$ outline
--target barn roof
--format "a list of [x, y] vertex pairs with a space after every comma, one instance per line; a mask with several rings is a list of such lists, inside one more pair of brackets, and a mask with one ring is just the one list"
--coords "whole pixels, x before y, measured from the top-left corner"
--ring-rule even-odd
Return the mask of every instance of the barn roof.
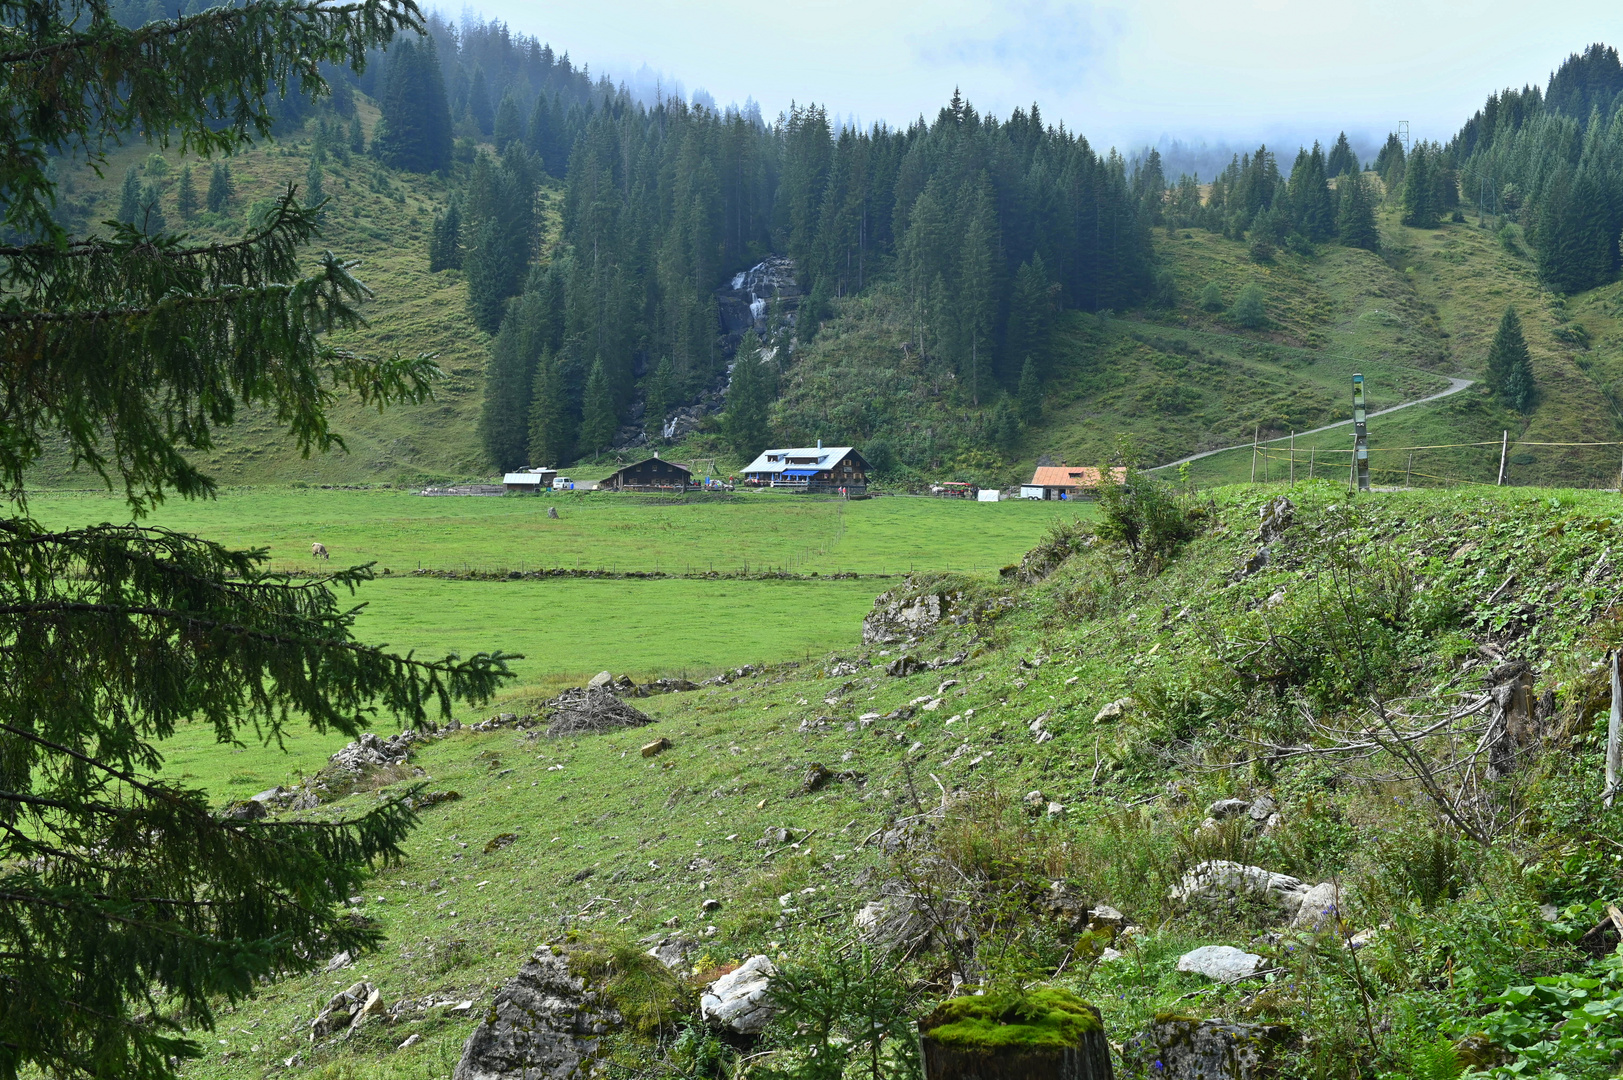
[[[1033, 478], [1028, 486], [1097, 488], [1100, 480], [1100, 469], [1093, 467], [1040, 466], [1035, 469]], [[1111, 470], [1116, 483], [1121, 483], [1125, 478], [1125, 467], [1116, 467]]]
[[[809, 469], [814, 471], [831, 468], [854, 450], [852, 446], [830, 447], [777, 448], [765, 450], [751, 463], [742, 470], [744, 474], [761, 473], [781, 473], [787, 470], [803, 471]], [[767, 460], [773, 457], [777, 460]]]

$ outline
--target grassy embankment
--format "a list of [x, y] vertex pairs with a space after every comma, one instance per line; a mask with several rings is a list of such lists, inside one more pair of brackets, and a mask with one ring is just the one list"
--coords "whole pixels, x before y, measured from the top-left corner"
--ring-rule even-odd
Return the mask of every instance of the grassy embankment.
[[[1012, 945], [981, 925], [988, 949], [1016, 947], [1034, 978], [1055, 980], [1099, 1004], [1117, 1042], [1162, 1010], [1286, 1023], [1299, 1037], [1284, 1076], [1369, 1076], [1438, 1053], [1438, 1039], [1488, 1027], [1516, 1047], [1516, 1024], [1493, 1018], [1484, 997], [1534, 976], [1590, 970], [1564, 937], [1588, 915], [1546, 924], [1536, 904], [1587, 904], [1623, 893], [1616, 863], [1592, 838], [1608, 828], [1593, 802], [1600, 780], [1592, 642], [1619, 580], [1604, 556], [1623, 528], [1615, 495], [1545, 491], [1386, 494], [1362, 501], [1350, 519], [1335, 484], [1297, 487], [1298, 518], [1263, 572], [1236, 582], [1233, 569], [1254, 551], [1257, 508], [1272, 491], [1219, 490], [1214, 523], [1158, 572], [1135, 568], [1113, 548], [1084, 546], [1037, 585], [964, 584], [975, 594], [1016, 596], [1012, 613], [947, 630], [917, 650], [925, 657], [972, 651], [962, 667], [892, 679], [882, 674], [887, 650], [841, 648], [860, 673], [830, 679], [823, 663], [788, 665], [730, 685], [636, 702], [657, 721], [652, 728], [554, 742], [511, 731], [454, 735], [417, 753], [435, 789], [457, 789], [463, 799], [428, 810], [402, 864], [379, 872], [362, 908], [390, 932], [390, 944], [349, 970], [280, 981], [225, 1019], [193, 1077], [254, 1076], [298, 1052], [295, 1076], [446, 1077], [475, 1019], [415, 1005], [349, 1041], [309, 1048], [306, 1027], [324, 996], [360, 977], [377, 983], [389, 1001], [488, 1000], [529, 949], [569, 928], [637, 936], [675, 917], [699, 942], [695, 975], [760, 950], [793, 961], [825, 937], [848, 938], [850, 915], [914, 857], [868, 844], [876, 829], [952, 797], [955, 811], [914, 834], [977, 882]], [[1388, 706], [1417, 715], [1477, 691], [1500, 657], [1528, 660], [1555, 705], [1513, 779], [1475, 795], [1503, 809], [1489, 848], [1477, 849], [1386, 759], [1305, 755], [1214, 769], [1256, 756], [1258, 742], [1318, 742], [1301, 717], [1332, 727], [1361, 724], [1358, 640]], [[1244, 906], [1202, 917], [1169, 903], [1167, 887], [1199, 858], [1231, 858], [1342, 887], [1347, 931], [1379, 928], [1354, 970], [1335, 937], [1259, 937], [1270, 921]], [[1063, 879], [1090, 901], [1115, 905], [1144, 930], [1117, 964], [1076, 953], [1034, 910], [1010, 917], [1007, 905], [1025, 880]], [[1261, 951], [1275, 975], [1227, 988], [1173, 970], [1181, 952], [1208, 943]], [[1266, 793], [1278, 800], [1285, 824], [1271, 833], [1198, 827], [1212, 799]], [[1331, 563], [1358, 570], [1355, 607], [1372, 621], [1337, 631]], [[905, 966], [924, 1006], [941, 991], [944, 957], [925, 951]], [[809, 796], [796, 793], [811, 761], [861, 774]], [[1067, 806], [1066, 816], [1025, 825], [1018, 797], [1033, 789]], [[649, 1070], [660, 1049], [630, 1040], [615, 1051], [626, 1070]], [[1126, 695], [1141, 703], [1119, 722], [1095, 723], [1100, 705]], [[942, 707], [867, 724], [856, 719], [939, 698]], [[799, 846], [753, 845], [767, 827], [793, 828]], [[358, 812], [378, 798], [365, 790], [315, 814]], [[651, 762], [636, 747], [663, 734], [675, 747]], [[1053, 740], [1037, 743], [1028, 725], [1042, 715]], [[512, 831], [515, 844], [487, 853], [485, 843]], [[700, 918], [703, 897], [722, 900], [719, 913]], [[1589, 1047], [1615, 1035], [1603, 1020]], [[1568, 1066], [1589, 1050], [1567, 1046]]]

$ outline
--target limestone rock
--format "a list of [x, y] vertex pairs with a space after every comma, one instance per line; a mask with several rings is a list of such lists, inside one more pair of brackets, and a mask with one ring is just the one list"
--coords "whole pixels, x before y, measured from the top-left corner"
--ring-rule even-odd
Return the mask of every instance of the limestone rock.
[[358, 776], [374, 768], [402, 763], [407, 760], [411, 745], [418, 740], [417, 734], [409, 729], [385, 740], [370, 732], [362, 734], [358, 740], [350, 743], [329, 758], [329, 768], [334, 768]]
[[769, 958], [759, 954], [750, 958], [740, 967], [711, 983], [700, 998], [700, 1015], [713, 1026], [743, 1035], [755, 1035], [765, 1030], [775, 1011], [770, 1000], [770, 980], [776, 972]]
[[1137, 1059], [1151, 1075], [1168, 1080], [1254, 1080], [1268, 1074], [1275, 1055], [1289, 1040], [1289, 1030], [1281, 1025], [1246, 1025], [1167, 1014], [1157, 1016], [1144, 1033], [1129, 1041], [1123, 1056], [1129, 1060]]
[[543, 947], [499, 990], [481, 1022], [464, 1044], [462, 1056], [453, 1074], [453, 1080], [575, 1080], [589, 1075], [602, 1035], [621, 1024], [621, 1017], [569, 971], [566, 959]]
[[1316, 931], [1335, 928], [1339, 914], [1339, 890], [1334, 883], [1327, 882], [1313, 886], [1304, 893], [1298, 912], [1292, 922], [1294, 928]]
[[1137, 703], [1132, 697], [1124, 697], [1108, 703], [1101, 708], [1096, 715], [1093, 722], [1097, 724], [1113, 722], [1120, 719], [1129, 713]]
[[893, 881], [883, 884], [879, 898], [864, 905], [854, 918], [853, 925], [866, 941], [896, 952], [908, 951], [917, 943], [931, 936], [931, 924], [916, 899], [901, 882]]
[[381, 992], [370, 982], [360, 981], [330, 998], [311, 1025], [310, 1042], [315, 1041], [337, 1032], [349, 1030], [359, 1026], [366, 1017], [382, 1011]]
[[1198, 974], [1215, 981], [1234, 982], [1252, 975], [1262, 966], [1262, 957], [1231, 946], [1206, 946], [1191, 951], [1179, 957], [1176, 967], [1177, 971]]
[[686, 968], [688, 958], [695, 948], [695, 944], [683, 936], [656, 934], [643, 940], [651, 943], [651, 947], [645, 951], [668, 968], [678, 970]]
[[589, 680], [587, 684], [587, 690], [593, 690], [609, 686], [613, 683], [613, 678], [610, 672], [606, 670], [600, 672]]
[[901, 589], [884, 592], [875, 598], [873, 609], [863, 618], [863, 644], [888, 644], [906, 641], [929, 633], [952, 613], [954, 606], [962, 598], [957, 592], [936, 592], [910, 595]]
[[1206, 813], [1208, 817], [1219, 821], [1248, 814], [1251, 804], [1247, 800], [1236, 798], [1217, 800], [1207, 808]]
[[1260, 868], [1223, 860], [1207, 860], [1190, 869], [1169, 892], [1170, 898], [1183, 904], [1210, 907], [1229, 907], [1245, 901], [1261, 902], [1287, 919], [1295, 919], [1308, 888], [1299, 879]]

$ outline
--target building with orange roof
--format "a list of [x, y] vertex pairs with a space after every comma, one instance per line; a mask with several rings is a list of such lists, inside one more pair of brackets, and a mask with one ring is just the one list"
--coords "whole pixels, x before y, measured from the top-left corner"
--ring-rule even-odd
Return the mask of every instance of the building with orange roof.
[[[1021, 487], [1021, 498], [1048, 500], [1067, 499], [1096, 493], [1100, 481], [1100, 469], [1093, 467], [1037, 466], [1031, 481]], [[1125, 480], [1125, 467], [1116, 467], [1110, 471], [1116, 484]]]

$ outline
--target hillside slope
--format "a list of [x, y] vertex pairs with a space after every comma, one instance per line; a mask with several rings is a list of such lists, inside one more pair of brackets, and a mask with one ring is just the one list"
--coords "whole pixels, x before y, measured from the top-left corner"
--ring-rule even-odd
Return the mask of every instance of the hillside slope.
[[[1616, 1010], [1587, 1021], [1590, 1039], [1558, 1039], [1563, 1007], [1493, 997], [1535, 975], [1579, 981], [1617, 1005], [1616, 971], [1572, 946], [1623, 887], [1615, 859], [1594, 855], [1617, 815], [1598, 808], [1604, 681], [1591, 662], [1618, 631], [1606, 613], [1620, 573], [1604, 554], [1623, 526], [1612, 497], [1558, 491], [1387, 494], [1349, 506], [1336, 483], [1300, 484], [1268, 533], [1271, 557], [1256, 573], [1257, 519], [1270, 491], [1219, 489], [1187, 547], [1146, 562], [1082, 529], [1057, 532], [1024, 563], [1029, 583], [917, 578], [905, 595], [945, 595], [961, 617], [919, 640], [752, 674], [690, 692], [634, 699], [654, 725], [557, 739], [511, 725], [428, 740], [408, 768], [385, 770], [306, 817], [359, 811], [420, 781], [461, 798], [428, 808], [401, 864], [381, 870], [355, 908], [389, 932], [385, 949], [344, 969], [280, 981], [226, 1017], [188, 1076], [242, 1077], [285, 1066], [296, 1076], [446, 1077], [497, 988], [534, 947], [580, 936], [626, 947], [645, 934], [680, 945], [679, 981], [619, 984], [622, 1008], [658, 1005], [664, 1037], [620, 1036], [606, 1065], [619, 1077], [695, 1067], [673, 1035], [689, 1023], [697, 986], [761, 951], [792, 968], [853, 937], [852, 916], [891, 882], [944, 890], [959, 947], [901, 934], [895, 955], [916, 1012], [946, 993], [954, 978], [1059, 982], [1097, 1003], [1118, 1046], [1163, 1011], [1285, 1025], [1276, 1065], [1286, 1078], [1416, 1074], [1428, 1054], [1494, 1059], [1600, 1077], [1621, 1043]], [[1233, 860], [1335, 887], [1342, 924], [1292, 927], [1265, 902], [1189, 906], [1168, 896], [1185, 871], [1205, 859]], [[1413, 740], [1452, 810], [1428, 797], [1412, 762], [1358, 746], [1370, 733], [1369, 694], [1405, 729], [1436, 722], [1459, 701], [1445, 731]], [[319, 1005], [361, 978], [379, 987], [387, 1011], [351, 1038], [307, 1038]], [[1200, 945], [1239, 946], [1264, 958], [1267, 974], [1229, 987], [1174, 970], [1181, 954]], [[1532, 709], [1504, 747], [1494, 740], [1482, 702], [1526, 673]], [[1085, 934], [1049, 901], [1057, 882], [1085, 908], [1115, 907], [1139, 932]], [[1223, 817], [1225, 797], [1272, 808], [1276, 822]], [[792, 1024], [751, 1048], [792, 1060]], [[1369, 941], [1350, 967], [1342, 939], [1357, 930]], [[903, 654], [941, 666], [888, 674]], [[1140, 1076], [1146, 1063], [1126, 1055], [1117, 1075]], [[672, 748], [647, 758], [637, 748], [663, 736]]]

